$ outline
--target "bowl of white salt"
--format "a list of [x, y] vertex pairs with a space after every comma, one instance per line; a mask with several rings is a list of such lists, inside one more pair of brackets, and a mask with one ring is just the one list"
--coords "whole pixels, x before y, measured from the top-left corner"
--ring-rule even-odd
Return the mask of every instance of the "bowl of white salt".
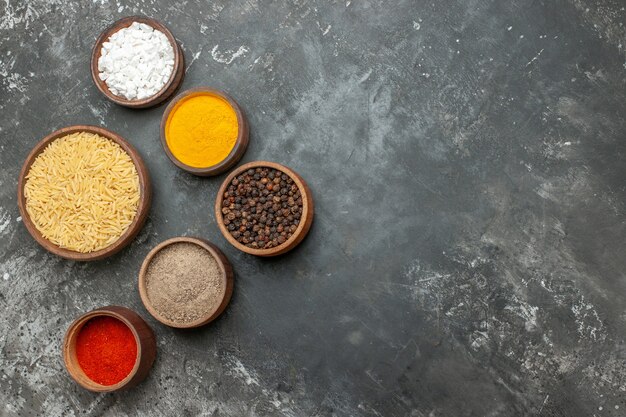
[[162, 23], [154, 19], [141, 16], [130, 16], [117, 21], [102, 32], [96, 41], [92, 51], [91, 72], [95, 85], [105, 97], [119, 105], [134, 108], [146, 108], [160, 104], [172, 96], [181, 84], [184, 74], [184, 56], [181, 48], [170, 30]]
[[231, 265], [223, 253], [213, 244], [205, 240], [192, 237], [177, 237], [162, 242], [149, 252], [140, 268], [138, 287], [143, 304], [151, 315], [165, 325], [177, 328], [193, 328], [202, 326], [216, 319], [225, 309], [230, 302], [234, 283], [234, 273]]

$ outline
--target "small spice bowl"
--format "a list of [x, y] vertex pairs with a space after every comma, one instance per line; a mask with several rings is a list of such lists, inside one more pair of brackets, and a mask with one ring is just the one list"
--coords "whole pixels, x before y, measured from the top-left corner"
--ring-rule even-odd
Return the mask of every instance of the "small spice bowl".
[[[85, 389], [96, 392], [111, 392], [131, 388], [145, 379], [156, 357], [156, 340], [153, 331], [143, 319], [135, 312], [127, 308], [119, 306], [107, 306], [89, 312], [76, 319], [69, 327], [65, 335], [63, 346], [63, 356], [66, 369], [75, 382]], [[82, 369], [78, 361], [76, 350], [78, 336], [84, 325], [90, 320], [97, 317], [108, 317], [112, 317], [120, 321], [130, 329], [135, 339], [137, 347], [137, 354], [134, 367], [124, 379], [114, 385], [102, 385], [91, 380]]]
[[[228, 305], [232, 295], [234, 283], [234, 273], [231, 264], [217, 246], [203, 239], [192, 237], [175, 237], [162, 242], [150, 251], [144, 260], [139, 273], [138, 284], [140, 296], [144, 305], [148, 311], [155, 319], [168, 326], [176, 328], [196, 328], [207, 324], [214, 320], [221, 315]], [[172, 320], [166, 317], [159, 310], [150, 297], [148, 287], [148, 279], [149, 269], [152, 263], [159, 254], [166, 249], [170, 249], [181, 243], [193, 244], [205, 251], [213, 258], [220, 272], [218, 282], [221, 293], [216, 296], [214, 301], [210, 303], [210, 306], [204, 314], [194, 320], [185, 322]]]
[[[131, 108], [146, 108], [155, 106], [163, 102], [173, 95], [181, 84], [184, 76], [184, 55], [182, 49], [169, 29], [162, 23], [154, 19], [142, 16], [130, 16], [121, 19], [115, 22], [101, 33], [93, 46], [91, 60], [91, 73], [93, 81], [100, 92], [109, 100], [119, 105]], [[101, 80], [99, 76], [98, 62], [100, 58], [103, 43], [107, 41], [111, 35], [123, 29], [131, 26], [133, 22], [144, 23], [165, 34], [172, 46], [174, 51], [174, 63], [172, 73], [169, 79], [163, 87], [154, 95], [145, 99], [129, 100], [124, 97], [113, 94], [109, 89], [105, 81]]]
[[[199, 87], [187, 90], [178, 95], [170, 102], [166, 108], [161, 121], [160, 130], [161, 141], [165, 152], [172, 162], [180, 168], [192, 174], [199, 176], [212, 176], [220, 174], [226, 171], [236, 164], [243, 156], [247, 148], [249, 140], [249, 127], [247, 119], [244, 112], [234, 99], [224, 92], [206, 87]], [[172, 152], [167, 141], [167, 134], [166, 130], [168, 120], [173, 111], [186, 100], [194, 97], [203, 95], [214, 96], [220, 98], [229, 104], [235, 112], [238, 125], [238, 133], [234, 147], [226, 157], [218, 163], [209, 167], [203, 168], [199, 168], [191, 166], [179, 160]]]
[[[314, 205], [311, 191], [302, 177], [288, 167], [277, 163], [265, 161], [255, 161], [243, 165], [233, 170], [223, 182], [218, 192], [215, 204], [215, 215], [218, 226], [224, 237], [234, 246], [238, 249], [246, 253], [262, 257], [270, 257], [283, 254], [295, 248], [305, 237], [309, 231], [313, 221], [314, 211]], [[284, 243], [267, 249], [251, 248], [237, 241], [231, 234], [225, 225], [222, 210], [222, 200], [232, 180], [239, 176], [249, 169], [270, 168], [280, 171], [290, 177], [297, 186], [302, 198], [302, 212], [299, 223], [296, 230]]]
[[[150, 177], [146, 166], [137, 150], [119, 135], [107, 129], [99, 127], [86, 125], [75, 125], [60, 129], [50, 134], [36, 144], [27, 157], [23, 165], [18, 178], [18, 207], [25, 226], [33, 238], [45, 249], [63, 258], [78, 261], [89, 261], [98, 260], [114, 255], [130, 243], [140, 231], [146, 220], [148, 215], [152, 197]], [[104, 248], [93, 252], [83, 253], [60, 247], [45, 238], [37, 228], [26, 210], [26, 200], [24, 188], [29, 171], [36, 158], [43, 152], [50, 143], [57, 139], [78, 132], [86, 132], [100, 135], [118, 144], [131, 158], [136, 168], [139, 179], [140, 198], [134, 219], [125, 232], [112, 244]]]

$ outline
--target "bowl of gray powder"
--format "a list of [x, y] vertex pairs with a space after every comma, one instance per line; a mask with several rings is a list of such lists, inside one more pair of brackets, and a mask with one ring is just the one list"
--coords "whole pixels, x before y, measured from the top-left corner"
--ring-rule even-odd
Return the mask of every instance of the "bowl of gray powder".
[[170, 30], [157, 20], [140, 16], [130, 16], [117, 21], [101, 33], [92, 50], [91, 72], [95, 85], [108, 99], [120, 105], [133, 108], [145, 108], [159, 104], [171, 97], [180, 85], [184, 75], [184, 56], [182, 50]]
[[160, 322], [168, 326], [178, 328], [193, 328], [202, 326], [216, 319], [226, 308], [232, 295], [234, 280], [233, 269], [226, 257], [216, 246], [205, 240], [191, 237], [176, 237], [163, 242], [150, 251], [143, 262], [139, 275], [139, 290], [142, 301], [149, 313]]

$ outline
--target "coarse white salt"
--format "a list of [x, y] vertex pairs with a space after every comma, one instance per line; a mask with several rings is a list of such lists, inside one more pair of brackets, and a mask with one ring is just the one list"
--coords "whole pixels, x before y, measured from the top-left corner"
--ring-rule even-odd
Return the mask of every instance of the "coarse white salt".
[[112, 94], [123, 97], [129, 100], [140, 100], [148, 98], [159, 92], [165, 85], [171, 77], [174, 66], [174, 49], [166, 35], [162, 32], [144, 23], [134, 22], [129, 26], [114, 33], [102, 44], [101, 55], [98, 61], [99, 78], [105, 82]]

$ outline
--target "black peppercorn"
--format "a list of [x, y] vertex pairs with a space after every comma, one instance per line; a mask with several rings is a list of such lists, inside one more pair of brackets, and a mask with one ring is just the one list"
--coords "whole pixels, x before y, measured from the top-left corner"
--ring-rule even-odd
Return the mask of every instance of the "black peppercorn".
[[300, 192], [293, 179], [286, 174], [277, 170], [268, 168], [249, 169], [232, 180], [222, 198], [222, 204], [223, 223], [227, 228], [234, 239], [248, 247], [267, 249], [278, 246], [286, 242], [297, 229], [302, 213], [302, 200]]

